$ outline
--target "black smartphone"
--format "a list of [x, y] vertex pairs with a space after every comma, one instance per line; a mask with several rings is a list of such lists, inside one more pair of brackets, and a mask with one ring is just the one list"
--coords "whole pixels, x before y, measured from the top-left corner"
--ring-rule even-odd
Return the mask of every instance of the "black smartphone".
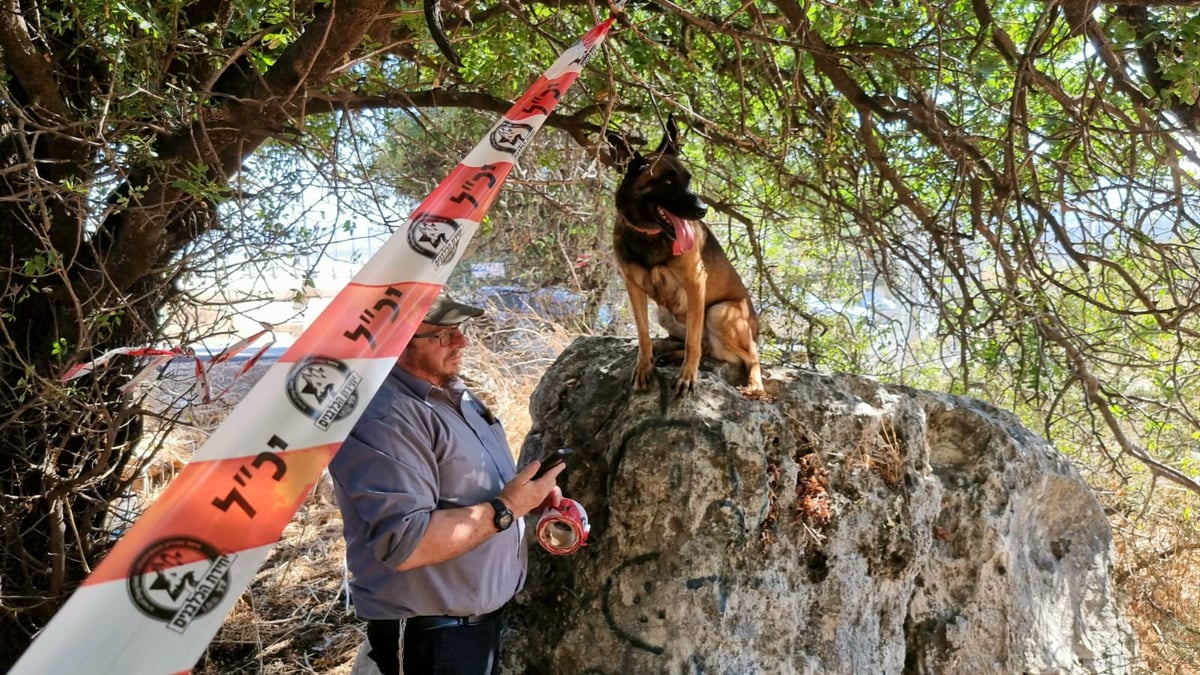
[[541, 463], [538, 470], [533, 477], [533, 481], [541, 478], [547, 471], [561, 463], [565, 462], [567, 458], [574, 452], [569, 448], [560, 448], [553, 451], [541, 459]]

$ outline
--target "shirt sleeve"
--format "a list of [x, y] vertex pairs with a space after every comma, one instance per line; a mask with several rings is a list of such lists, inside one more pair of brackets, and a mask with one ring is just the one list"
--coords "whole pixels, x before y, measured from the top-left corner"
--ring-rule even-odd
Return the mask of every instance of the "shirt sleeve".
[[378, 560], [392, 568], [397, 567], [412, 554], [427, 529], [432, 511], [437, 507], [439, 479], [437, 462], [434, 451], [435, 435], [431, 419], [420, 420], [408, 415], [394, 415], [385, 420], [381, 418], [362, 419], [334, 458], [338, 480], [366, 528], [366, 542]]

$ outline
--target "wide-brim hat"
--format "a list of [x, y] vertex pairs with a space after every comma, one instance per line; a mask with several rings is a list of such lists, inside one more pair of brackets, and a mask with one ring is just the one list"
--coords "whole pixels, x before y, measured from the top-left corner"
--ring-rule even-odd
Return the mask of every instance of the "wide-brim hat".
[[439, 295], [436, 299], [423, 319], [425, 323], [437, 326], [456, 326], [470, 319], [481, 316], [486, 310], [457, 302], [444, 295]]

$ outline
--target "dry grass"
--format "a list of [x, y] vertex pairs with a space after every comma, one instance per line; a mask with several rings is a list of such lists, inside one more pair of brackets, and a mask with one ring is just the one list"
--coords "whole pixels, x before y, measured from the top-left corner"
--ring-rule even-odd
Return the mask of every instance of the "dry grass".
[[850, 457], [850, 465], [859, 470], [876, 473], [890, 489], [896, 489], [900, 487], [903, 477], [904, 467], [903, 444], [897, 432], [894, 420], [884, 419], [877, 423], [865, 425]]
[[198, 674], [265, 674], [320, 673], [349, 675], [363, 632], [360, 624], [347, 607], [343, 573], [344, 542], [341, 536], [341, 519], [327, 481], [322, 481], [288, 526], [247, 592], [242, 596], [194, 670]]
[[1195, 675], [1200, 673], [1200, 537], [1193, 514], [1200, 515], [1200, 498], [1175, 488], [1160, 488], [1154, 494], [1140, 496], [1139, 503], [1123, 499], [1118, 491], [1102, 501], [1139, 506], [1128, 515], [1119, 509], [1109, 518], [1113, 525], [1117, 551], [1114, 579], [1140, 643], [1141, 672], [1166, 675]]
[[529, 398], [544, 372], [575, 337], [560, 325], [547, 321], [528, 318], [523, 325], [509, 326], [494, 326], [468, 355], [464, 368], [464, 378], [504, 423], [509, 444], [514, 454], [519, 453], [521, 445], [531, 426], [529, 411]]

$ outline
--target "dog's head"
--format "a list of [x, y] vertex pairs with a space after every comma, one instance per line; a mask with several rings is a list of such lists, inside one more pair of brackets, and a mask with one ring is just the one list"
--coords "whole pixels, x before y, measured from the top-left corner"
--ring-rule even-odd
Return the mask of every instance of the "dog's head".
[[619, 165], [625, 163], [625, 174], [616, 194], [616, 206], [626, 223], [643, 232], [658, 231], [675, 240], [677, 248], [690, 249], [689, 241], [694, 239], [690, 221], [702, 219], [706, 214], [708, 207], [690, 188], [691, 175], [679, 155], [678, 129], [671, 115], [667, 122], [664, 137], [654, 152], [644, 157], [631, 147], [625, 137], [609, 133], [608, 140], [613, 147], [613, 156]]

